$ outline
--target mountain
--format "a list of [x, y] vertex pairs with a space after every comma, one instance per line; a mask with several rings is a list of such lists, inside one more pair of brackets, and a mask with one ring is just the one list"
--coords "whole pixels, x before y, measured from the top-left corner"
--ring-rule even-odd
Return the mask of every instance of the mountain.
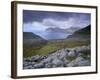
[[41, 37], [31, 32], [23, 32], [23, 44], [29, 46], [31, 45], [34, 46], [41, 44], [45, 44], [47, 41]]
[[61, 29], [61, 28], [56, 27], [54, 28], [47, 28], [46, 31], [51, 32], [65, 32], [65, 29]]
[[67, 29], [66, 28], [66, 32], [71, 33], [73, 33], [81, 28], [77, 27], [71, 27]]
[[86, 26], [85, 28], [79, 29], [79, 30], [74, 32], [73, 34], [68, 36], [67, 39], [90, 39], [91, 35], [90, 37], [91, 33], [90, 35], [91, 31], [91, 25]]
[[23, 38], [26, 39], [35, 39], [38, 38], [36, 39], [40, 38], [41, 38], [41, 37], [31, 32], [23, 32]]
[[51, 32], [55, 32], [68, 33], [72, 33], [80, 29], [77, 27], [71, 27], [67, 29], [64, 29], [56, 27], [57, 28], [47, 28], [46, 31]]
[[75, 34], [90, 34], [91, 30], [91, 25], [90, 25], [86, 26], [86, 27], [79, 30], [74, 33]]

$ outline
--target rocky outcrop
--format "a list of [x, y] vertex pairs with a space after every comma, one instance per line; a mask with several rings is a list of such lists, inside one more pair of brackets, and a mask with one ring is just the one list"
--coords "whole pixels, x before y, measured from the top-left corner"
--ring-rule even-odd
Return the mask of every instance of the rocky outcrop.
[[89, 60], [86, 60], [82, 57], [77, 57], [76, 59], [70, 62], [67, 66], [69, 67], [82, 66], [86, 66], [90, 65], [90, 64]]
[[90, 66], [91, 64], [90, 55], [90, 51], [89, 53], [90, 49], [90, 45], [86, 46], [82, 46], [73, 48], [65, 48], [57, 51], [53, 53], [49, 54], [46, 56], [36, 55], [31, 57], [25, 58], [23, 60], [23, 69], [33, 69], [44, 68], [48, 68], [63, 67], [74, 67], [78, 66], [76, 67], [81, 66]]

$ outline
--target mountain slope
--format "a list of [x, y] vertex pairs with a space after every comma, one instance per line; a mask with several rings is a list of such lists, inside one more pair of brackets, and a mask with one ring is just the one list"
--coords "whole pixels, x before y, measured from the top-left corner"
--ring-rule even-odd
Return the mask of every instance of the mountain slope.
[[26, 39], [36, 39], [41, 38], [41, 37], [31, 32], [23, 32], [23, 38]]
[[46, 31], [51, 32], [65, 32], [65, 29], [62, 29], [58, 27], [54, 27], [56, 28], [47, 28]]
[[88, 25], [88, 26], [79, 30], [74, 33], [75, 34], [90, 34], [91, 30], [90, 32], [91, 28], [91, 25]]
[[45, 44], [47, 41], [41, 37], [31, 32], [23, 32], [23, 42], [24, 46], [35, 46], [41, 44]]
[[79, 30], [73, 33], [72, 35], [68, 36], [67, 40], [68, 39], [90, 39], [91, 27], [91, 25], [90, 25], [86, 26], [86, 27]]
[[71, 27], [67, 29], [63, 29], [58, 27], [55, 28], [47, 28], [46, 31], [50, 32], [54, 32], [67, 33], [72, 33], [80, 29], [77, 27]]

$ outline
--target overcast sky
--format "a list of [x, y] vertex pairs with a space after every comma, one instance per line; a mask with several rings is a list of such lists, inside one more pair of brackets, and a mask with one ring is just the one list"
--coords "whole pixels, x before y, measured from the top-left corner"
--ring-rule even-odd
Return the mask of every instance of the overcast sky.
[[53, 12], [49, 11], [51, 12], [45, 11], [39, 11], [23, 10], [23, 25], [24, 29], [23, 27], [24, 30], [22, 31], [31, 32], [37, 31], [44, 30], [51, 27], [53, 28], [57, 27], [65, 29], [72, 27], [84, 27], [90, 24], [91, 23], [90, 19], [91, 21], [91, 14], [87, 13], [78, 13], [64, 12]]

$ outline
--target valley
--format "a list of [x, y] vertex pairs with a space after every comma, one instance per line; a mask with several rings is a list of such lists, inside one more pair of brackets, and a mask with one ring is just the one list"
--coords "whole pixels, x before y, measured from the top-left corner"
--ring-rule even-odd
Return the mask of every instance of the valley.
[[[23, 53], [24, 69], [35, 68], [45, 68], [45, 66], [40, 61], [38, 63], [38, 58], [39, 59], [38, 57], [37, 61], [34, 62], [34, 60], [33, 61], [33, 63], [35, 63], [34, 65], [32, 64], [28, 66], [25, 66], [26, 65], [29, 63], [27, 62], [28, 60], [30, 64], [32, 62], [31, 58], [33, 59], [37, 56], [39, 57], [43, 57], [43, 59], [41, 58], [41, 61], [42, 61], [46, 62], [44, 60], [47, 59], [49, 59], [49, 56], [54, 54], [59, 55], [57, 54], [64, 56], [62, 55], [66, 54], [65, 59], [66, 57], [65, 61], [67, 60], [70, 62], [65, 64], [67, 65], [65, 66], [66, 68], [69, 64], [69, 67], [73, 66], [80, 66], [80, 64], [78, 64], [80, 62], [77, 62], [77, 65], [76, 64], [74, 65], [74, 61], [76, 60], [76, 62], [78, 57], [80, 60], [79, 55], [81, 55], [81, 59], [86, 62], [83, 66], [89, 66], [91, 61], [90, 58], [91, 54], [90, 50], [91, 51], [90, 47], [91, 43], [90, 41], [91, 37], [90, 30], [91, 25], [90, 25], [88, 26], [87, 26], [84, 28], [78, 30], [74, 32], [73, 33], [73, 34], [68, 36], [67, 38], [61, 39], [54, 39], [46, 40], [42, 37], [41, 37], [38, 35], [32, 33], [26, 32], [28, 33], [22, 33], [24, 34], [23, 41]], [[55, 67], [59, 66], [61, 67], [60, 65], [59, 65], [61, 61], [57, 58], [58, 62], [57, 64], [56, 60], [54, 63], [57, 65], [52, 66], [53, 64], [52, 62], [52, 65], [50, 61], [50, 63], [48, 66]], [[81, 51], [70, 53], [71, 54], [68, 58], [69, 51], [70, 52], [74, 51], [72, 50], [75, 49], [75, 51], [79, 50]], [[37, 67], [29, 67], [29, 66], [36, 65], [37, 63]], [[64, 66], [65, 63], [60, 64], [63, 65], [62, 67], [65, 67]], [[73, 57], [73, 55], [76, 55], [77, 53], [78, 55]], [[38, 65], [42, 65], [42, 66], [39, 67]], [[55, 60], [54, 57], [53, 60]], [[46, 63], [44, 64], [46, 65], [47, 65]], [[55, 57], [57, 57], [56, 55]], [[34, 58], [32, 58], [33, 56]], [[40, 62], [41, 64], [39, 64]]]

